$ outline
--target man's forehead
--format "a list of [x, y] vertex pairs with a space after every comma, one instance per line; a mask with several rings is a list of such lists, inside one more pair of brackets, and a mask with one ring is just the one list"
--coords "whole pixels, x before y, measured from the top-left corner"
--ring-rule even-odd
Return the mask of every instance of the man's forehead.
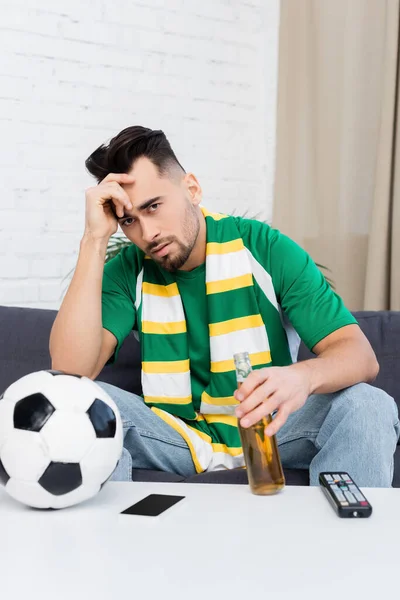
[[171, 191], [171, 182], [164, 179], [152, 179], [148, 177], [143, 179], [137, 178], [131, 183], [121, 185], [127, 194], [134, 208], [139, 208], [144, 203], [156, 198], [167, 196]]
[[134, 163], [128, 173], [138, 178], [139, 179], [152, 177], [150, 178], [159, 179], [159, 175], [158, 170], [155, 164], [151, 160], [146, 157], [139, 157]]

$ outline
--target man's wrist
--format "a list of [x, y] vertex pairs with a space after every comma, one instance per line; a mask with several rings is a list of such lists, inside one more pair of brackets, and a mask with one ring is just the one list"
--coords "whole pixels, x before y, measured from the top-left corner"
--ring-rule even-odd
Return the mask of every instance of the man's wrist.
[[105, 256], [108, 247], [109, 239], [105, 238], [99, 238], [95, 237], [89, 232], [85, 231], [80, 243], [81, 248], [91, 247], [97, 250], [98, 253]]
[[319, 378], [318, 369], [315, 369], [315, 359], [311, 359], [309, 360], [301, 361], [293, 364], [289, 367], [295, 370], [302, 373], [304, 377], [307, 382], [307, 390], [308, 396], [314, 394], [317, 390], [321, 384]]

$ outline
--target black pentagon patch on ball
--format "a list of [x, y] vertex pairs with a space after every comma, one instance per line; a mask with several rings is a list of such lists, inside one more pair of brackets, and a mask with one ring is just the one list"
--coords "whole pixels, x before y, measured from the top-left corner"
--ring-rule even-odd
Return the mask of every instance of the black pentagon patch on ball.
[[87, 411], [87, 413], [95, 431], [97, 438], [114, 438], [116, 431], [116, 417], [112, 408], [100, 399], [96, 399], [94, 401]]
[[39, 480], [39, 484], [48, 492], [56, 496], [60, 496], [71, 492], [80, 487], [82, 483], [82, 475], [79, 463], [69, 463], [51, 462]]
[[39, 432], [50, 417], [55, 412], [55, 408], [43, 394], [39, 393], [35, 393], [22, 399], [16, 403], [14, 410], [14, 427], [17, 429]]
[[61, 375], [67, 375], [75, 377], [80, 379], [83, 377], [80, 375], [71, 373], [63, 371], [57, 370], [48, 370], [46, 371], [54, 376]]
[[4, 485], [5, 486], [10, 478], [4, 467], [0, 459], [0, 483]]

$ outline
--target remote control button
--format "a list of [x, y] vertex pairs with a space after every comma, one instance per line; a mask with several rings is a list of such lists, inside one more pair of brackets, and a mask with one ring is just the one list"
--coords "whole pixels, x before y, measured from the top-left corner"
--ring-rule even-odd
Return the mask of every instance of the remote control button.
[[345, 492], [344, 494], [347, 500], [352, 504], [356, 504], [357, 502], [356, 498], [349, 492]]
[[337, 481], [341, 481], [341, 479], [340, 475], [337, 474], [333, 474], [333, 478]]
[[339, 503], [343, 506], [347, 506], [350, 504], [346, 501], [343, 501]]
[[360, 505], [364, 506], [368, 506], [368, 502], [366, 501], [362, 501], [361, 500]]
[[359, 490], [354, 486], [349, 486], [350, 490], [350, 491], [356, 498], [359, 501], [365, 500], [365, 498]]
[[326, 481], [329, 483], [333, 483], [333, 479], [331, 475], [326, 475], [324, 476]]
[[333, 490], [334, 494], [339, 501], [345, 501], [346, 499], [342, 492], [340, 490], [333, 488], [332, 487], [332, 492]]
[[349, 478], [348, 474], [343, 473], [342, 472], [341, 477], [344, 481], [349, 480]]

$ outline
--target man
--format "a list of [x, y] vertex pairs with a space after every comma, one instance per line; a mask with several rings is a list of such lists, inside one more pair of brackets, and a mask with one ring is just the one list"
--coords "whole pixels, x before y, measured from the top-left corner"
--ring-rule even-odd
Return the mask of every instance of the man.
[[[112, 478], [130, 480], [133, 467], [172, 471], [186, 476], [203, 471], [244, 465], [237, 425], [237, 416], [246, 428], [276, 410], [275, 417], [265, 433], [277, 435], [283, 467], [310, 468], [310, 483], [317, 486], [319, 471], [349, 472], [360, 486], [391, 486], [393, 474], [393, 457], [399, 433], [399, 421], [395, 401], [384, 392], [367, 384], [375, 379], [379, 369], [373, 350], [355, 320], [306, 253], [290, 239], [265, 224], [256, 221], [212, 213], [201, 207], [202, 189], [196, 177], [182, 168], [163, 133], [142, 127], [129, 127], [92, 153], [85, 165], [99, 183], [86, 191], [86, 222], [75, 273], [51, 331], [50, 344], [52, 368], [96, 378], [106, 363], [116, 361], [121, 344], [133, 328], [141, 342], [143, 399], [107, 383], [99, 383], [118, 404], [124, 424], [124, 454]], [[255, 369], [240, 389], [236, 389], [233, 353], [248, 350]], [[118, 224], [132, 243], [104, 266], [109, 237], [117, 231]], [[318, 358], [297, 363], [289, 323], [305, 343]]]

